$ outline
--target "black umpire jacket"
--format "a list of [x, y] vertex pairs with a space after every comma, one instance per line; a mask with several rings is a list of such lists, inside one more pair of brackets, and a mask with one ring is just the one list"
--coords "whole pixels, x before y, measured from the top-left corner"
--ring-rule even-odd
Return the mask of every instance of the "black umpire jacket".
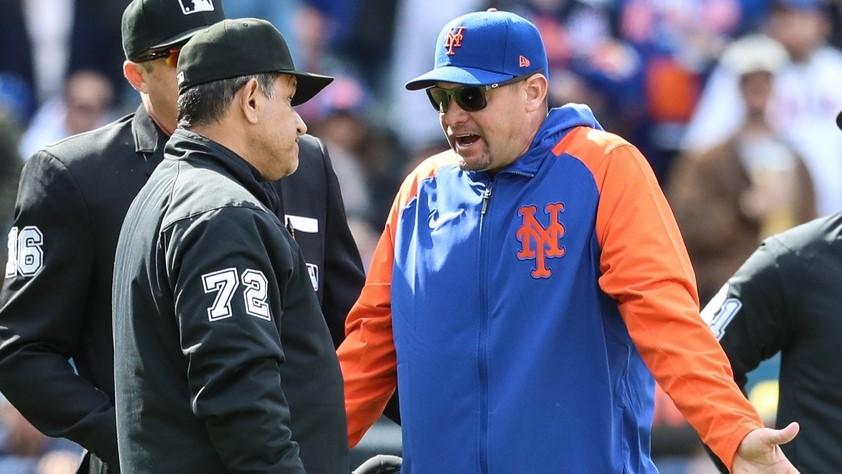
[[285, 474], [337, 474], [349, 471], [343, 389], [338, 360], [300, 251], [273, 210], [275, 203], [261, 182], [258, 171], [229, 149], [192, 132], [178, 129], [167, 143], [165, 157], [129, 208], [116, 249], [113, 289], [113, 311], [117, 428], [121, 471], [134, 474], [239, 472]]
[[[42, 150], [28, 160], [21, 177], [10, 238], [14, 238], [15, 264], [7, 264], [5, 281], [0, 294], [0, 391], [43, 433], [75, 441], [94, 454], [86, 457], [80, 472], [109, 472], [102, 460], [117, 469], [117, 450], [114, 402], [111, 294], [114, 254], [120, 227], [130, 203], [162, 158], [167, 136], [161, 133], [142, 106], [133, 114], [95, 131], [72, 137]], [[318, 295], [335, 344], [342, 338], [344, 319], [357, 297], [365, 279], [360, 259], [346, 222], [338, 182], [325, 149], [317, 139], [307, 136], [301, 138], [298, 172], [271, 185], [279, 202], [278, 217], [294, 216], [289, 223], [305, 228], [294, 232], [305, 259], [317, 273]]]
[[842, 325], [842, 212], [808, 222], [768, 238], [746, 261], [702, 312], [729, 358], [737, 384], [745, 390], [748, 374], [762, 362], [780, 352], [779, 397], [775, 422], [776, 428], [783, 428], [793, 421], [799, 421], [801, 431], [794, 440], [781, 446], [782, 451], [802, 474], [817, 474], [839, 472], [842, 465]]

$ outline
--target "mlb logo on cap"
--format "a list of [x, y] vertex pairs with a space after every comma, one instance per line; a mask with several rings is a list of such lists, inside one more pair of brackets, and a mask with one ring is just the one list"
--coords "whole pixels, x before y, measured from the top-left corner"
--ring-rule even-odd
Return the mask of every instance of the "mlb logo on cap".
[[467, 14], [451, 21], [441, 31], [436, 44], [434, 69], [406, 83], [406, 89], [415, 90], [430, 87], [439, 82], [446, 82], [465, 85], [491, 85], [534, 73], [541, 73], [548, 77], [548, 63], [542, 39], [535, 25], [514, 13], [492, 10]]
[[178, 0], [182, 8], [182, 12], [186, 15], [199, 12], [206, 11], [214, 11], [212, 0]]

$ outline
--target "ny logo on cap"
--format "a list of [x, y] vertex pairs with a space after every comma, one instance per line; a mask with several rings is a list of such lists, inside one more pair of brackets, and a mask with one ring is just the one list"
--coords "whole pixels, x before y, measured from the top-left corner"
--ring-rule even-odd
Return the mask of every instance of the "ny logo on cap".
[[457, 29], [451, 28], [446, 37], [444, 46], [447, 50], [447, 55], [450, 56], [456, 55], [452, 48], [460, 48], [462, 45], [464, 27], [460, 27]]
[[212, 0], [178, 0], [181, 6], [183, 13], [186, 15], [204, 11], [214, 11]]

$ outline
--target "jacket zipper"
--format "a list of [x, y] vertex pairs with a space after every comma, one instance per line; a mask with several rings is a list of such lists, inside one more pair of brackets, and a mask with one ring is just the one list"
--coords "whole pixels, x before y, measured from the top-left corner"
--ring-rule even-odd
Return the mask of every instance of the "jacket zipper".
[[488, 473], [488, 442], [487, 438], [488, 424], [487, 339], [488, 313], [487, 258], [487, 248], [485, 228], [486, 217], [492, 192], [492, 186], [490, 183], [482, 195], [480, 223], [480, 258], [479, 265], [480, 315], [478, 345], [478, 373], [480, 385], [480, 427], [479, 454], [480, 472], [484, 474]]

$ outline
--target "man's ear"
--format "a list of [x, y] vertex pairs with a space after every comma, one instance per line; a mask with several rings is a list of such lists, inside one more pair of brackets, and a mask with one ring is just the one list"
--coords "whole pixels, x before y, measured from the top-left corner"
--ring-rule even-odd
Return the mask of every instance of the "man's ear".
[[125, 78], [134, 89], [139, 92], [148, 93], [148, 88], [144, 74], [144, 65], [127, 60], [123, 64], [123, 73]]
[[249, 123], [254, 124], [258, 123], [258, 110], [262, 105], [261, 101], [262, 97], [257, 79], [251, 78], [239, 91], [235, 100], [242, 112], [244, 117]]
[[531, 112], [537, 110], [542, 107], [546, 101], [548, 92], [548, 80], [542, 73], [536, 73], [529, 77], [525, 82], [524, 90], [526, 94], [526, 105], [527, 111]]

